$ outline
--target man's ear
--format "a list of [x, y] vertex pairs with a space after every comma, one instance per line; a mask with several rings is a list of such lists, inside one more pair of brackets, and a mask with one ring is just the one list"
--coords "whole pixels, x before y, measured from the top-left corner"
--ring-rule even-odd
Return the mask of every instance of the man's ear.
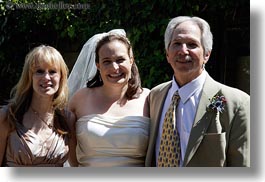
[[165, 50], [167, 61], [168, 63], [169, 61], [168, 56], [168, 52], [169, 51]]
[[204, 56], [204, 61], [205, 59], [204, 63], [206, 64], [208, 61], [210, 57], [211, 53], [211, 51], [208, 51]]

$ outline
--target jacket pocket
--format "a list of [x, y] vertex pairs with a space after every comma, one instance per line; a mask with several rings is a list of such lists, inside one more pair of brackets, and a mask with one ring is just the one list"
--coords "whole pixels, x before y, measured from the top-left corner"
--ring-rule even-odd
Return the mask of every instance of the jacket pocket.
[[224, 133], [205, 133], [199, 147], [198, 148], [193, 157], [193, 163], [197, 163], [199, 165], [197, 166], [216, 167], [221, 167], [225, 165], [225, 161], [226, 159], [225, 155], [226, 141], [226, 132], [222, 132]]

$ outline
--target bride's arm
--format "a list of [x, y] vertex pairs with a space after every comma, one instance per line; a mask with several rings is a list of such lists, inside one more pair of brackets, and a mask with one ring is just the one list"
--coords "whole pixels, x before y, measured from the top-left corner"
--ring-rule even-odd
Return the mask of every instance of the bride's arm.
[[68, 123], [68, 125], [70, 129], [69, 146], [69, 156], [68, 161], [71, 167], [76, 167], [78, 166], [78, 162], [76, 156], [76, 147], [77, 143], [76, 138], [76, 126], [75, 128], [76, 118], [75, 113], [73, 112], [69, 109], [68, 108], [69, 116], [67, 121]]

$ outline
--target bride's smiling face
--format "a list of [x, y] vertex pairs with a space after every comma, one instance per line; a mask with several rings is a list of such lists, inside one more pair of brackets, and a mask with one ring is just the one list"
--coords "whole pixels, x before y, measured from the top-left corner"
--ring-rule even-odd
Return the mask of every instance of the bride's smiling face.
[[98, 52], [99, 60], [97, 64], [97, 67], [100, 72], [102, 80], [105, 84], [109, 83], [114, 84], [120, 84], [124, 85], [127, 84], [131, 76], [131, 69], [133, 62], [133, 60], [129, 55], [128, 49], [124, 43], [118, 40], [113, 40], [113, 41], [106, 43], [102, 45]]

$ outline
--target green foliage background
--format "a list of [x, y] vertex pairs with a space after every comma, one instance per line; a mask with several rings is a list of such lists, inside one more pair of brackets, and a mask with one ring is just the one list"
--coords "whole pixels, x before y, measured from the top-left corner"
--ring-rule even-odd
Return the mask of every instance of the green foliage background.
[[[221, 82], [235, 86], [234, 78], [237, 66], [232, 62], [240, 56], [249, 56], [249, 9], [250, 5], [248, 0], [170, 0], [166, 1], [150, 0], [132, 0], [128, 1], [120, 0], [102, 0], [80, 1], [72, 0], [66, 1], [30, 0], [13, 0], [0, 3], [0, 85], [1, 89], [0, 94], [0, 104], [9, 98], [9, 92], [19, 79], [22, 69], [25, 56], [30, 49], [40, 44], [48, 44], [55, 47], [63, 54], [69, 52], [79, 52], [86, 41], [95, 34], [101, 32], [106, 32], [115, 28], [121, 28], [125, 29], [130, 40], [133, 45], [135, 57], [140, 71], [143, 86], [150, 88], [160, 83], [171, 79], [172, 75], [172, 71], [165, 58], [164, 43], [164, 32], [168, 22], [172, 18], [181, 15], [199, 16], [208, 21], [211, 26], [214, 37], [214, 49], [210, 60], [206, 67], [209, 73], [216, 79]], [[66, 3], [71, 5], [86, 5], [86, 9], [62, 9], [44, 8], [39, 5]], [[248, 64], [244, 69], [249, 79], [249, 61]], [[33, 9], [22, 5], [30, 5], [34, 5]], [[68, 63], [70, 70], [72, 65], [68, 60], [64, 60]]]

